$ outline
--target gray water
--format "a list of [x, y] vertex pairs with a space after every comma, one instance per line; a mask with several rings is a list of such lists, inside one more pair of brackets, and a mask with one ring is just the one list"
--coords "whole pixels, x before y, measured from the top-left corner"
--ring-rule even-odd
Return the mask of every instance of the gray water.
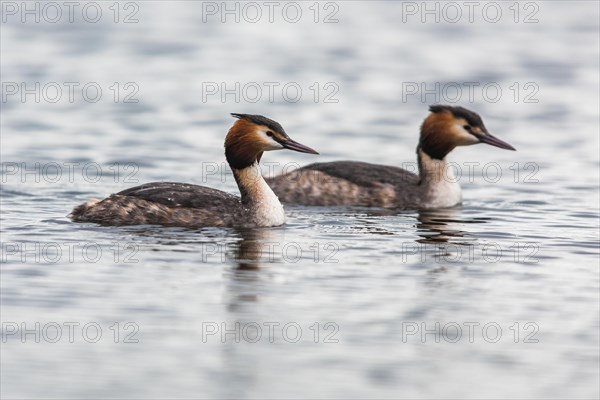
[[[228, 2], [235, 15], [222, 14], [221, 2], [80, 2], [69, 21], [69, 8], [57, 2], [62, 17], [44, 3], [26, 3], [33, 14], [23, 13], [21, 2], [2, 2], [1, 47], [2, 87], [1, 148], [2, 160], [1, 397], [5, 398], [599, 398], [599, 5], [594, 1], [481, 2], [469, 21], [468, 6], [456, 2], [461, 17], [442, 3], [427, 2], [435, 14], [425, 14], [421, 2], [361, 2], [355, 1], [278, 3], [270, 23], [268, 6]], [[518, 148], [516, 153], [482, 145], [456, 149], [451, 155], [463, 189], [464, 205], [453, 209], [416, 212], [369, 209], [286, 207], [288, 223], [278, 228], [249, 230], [211, 229], [195, 230], [143, 226], [115, 228], [73, 223], [65, 216], [79, 203], [149, 181], [162, 180], [203, 184], [237, 194], [235, 183], [224, 163], [222, 140], [232, 121], [229, 112], [261, 113], [280, 122], [291, 137], [320, 151], [320, 156], [275, 151], [262, 157], [265, 175], [312, 162], [349, 159], [414, 168], [419, 125], [434, 102], [461, 105], [481, 113], [490, 132]]]

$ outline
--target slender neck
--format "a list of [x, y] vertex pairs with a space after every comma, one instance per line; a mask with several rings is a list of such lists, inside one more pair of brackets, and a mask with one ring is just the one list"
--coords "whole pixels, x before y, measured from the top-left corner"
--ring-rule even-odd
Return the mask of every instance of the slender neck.
[[452, 168], [449, 167], [445, 157], [441, 159], [437, 159], [430, 156], [419, 146], [417, 149], [419, 173], [421, 183], [434, 184], [444, 182], [454, 181], [455, 177]]
[[257, 161], [249, 166], [241, 169], [232, 168], [232, 170], [240, 191], [242, 204], [251, 210], [251, 217], [258, 226], [278, 226], [285, 223], [285, 215], [283, 207], [278, 198], [263, 178]]
[[232, 167], [232, 171], [239, 189], [241, 195], [242, 203], [246, 204], [253, 203], [258, 203], [263, 201], [267, 198], [271, 199], [273, 198], [277, 199], [276, 195], [268, 185], [262, 176], [262, 173], [258, 161], [242, 169], [237, 169]]

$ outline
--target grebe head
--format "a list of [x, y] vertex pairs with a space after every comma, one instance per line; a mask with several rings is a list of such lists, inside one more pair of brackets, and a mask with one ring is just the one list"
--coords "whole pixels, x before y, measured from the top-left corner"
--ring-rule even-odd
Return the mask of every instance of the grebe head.
[[438, 105], [434, 105], [429, 108], [431, 113], [425, 120], [421, 127], [421, 137], [419, 145], [430, 157], [437, 159], [442, 159], [457, 146], [466, 146], [481, 143], [486, 143], [493, 146], [509, 150], [517, 150], [509, 144], [495, 137], [488, 132], [480, 116], [476, 113], [465, 108], [457, 106]]
[[245, 168], [259, 161], [264, 151], [287, 149], [305, 153], [318, 154], [316, 151], [291, 139], [280, 124], [270, 119], [260, 115], [256, 115], [232, 113], [231, 115], [238, 119], [230, 129], [225, 140], [225, 152], [227, 160], [232, 168], [239, 169]]

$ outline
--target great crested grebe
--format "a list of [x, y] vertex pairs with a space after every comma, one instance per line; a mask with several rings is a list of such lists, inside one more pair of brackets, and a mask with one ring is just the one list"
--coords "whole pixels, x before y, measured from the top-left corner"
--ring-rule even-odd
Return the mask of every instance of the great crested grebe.
[[318, 206], [354, 206], [419, 209], [452, 207], [460, 203], [462, 199], [460, 187], [447, 164], [446, 157], [455, 147], [484, 143], [504, 149], [515, 150], [512, 146], [489, 134], [480, 116], [476, 113], [462, 107], [435, 105], [429, 108], [430, 113], [421, 126], [420, 140], [417, 149], [418, 167], [419, 171], [418, 175], [400, 168], [361, 162], [345, 161], [312, 164], [286, 174], [267, 179], [267, 182], [283, 203]]
[[124, 190], [101, 201], [91, 200], [75, 208], [70, 215], [74, 222], [92, 222], [104, 225], [129, 225], [150, 224], [170, 226], [199, 227], [217, 226], [236, 227], [266, 227], [282, 225], [285, 221], [283, 206], [262, 177], [259, 162], [264, 151], [287, 149], [305, 153], [318, 154], [315, 150], [296, 142], [289, 137], [279, 123], [260, 115], [238, 114], [230, 114], [238, 119], [229, 130], [225, 140], [225, 156], [231, 168], [241, 194], [241, 198], [212, 188], [189, 184], [165, 182], [154, 182]]

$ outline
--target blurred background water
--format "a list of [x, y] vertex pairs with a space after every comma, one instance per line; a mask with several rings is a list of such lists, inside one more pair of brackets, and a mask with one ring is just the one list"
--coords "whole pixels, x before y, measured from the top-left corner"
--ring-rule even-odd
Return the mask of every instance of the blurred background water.
[[[359, 1], [250, 3], [177, 1], [77, 2], [72, 9], [62, 3], [3, 1], [1, 31], [2, 135], [1, 395], [11, 398], [599, 398], [599, 4], [594, 1], [481, 2], [472, 8], [464, 3]], [[280, 122], [292, 137], [322, 152], [319, 158], [284, 151], [263, 156], [265, 175], [310, 162], [351, 159], [413, 168], [419, 125], [434, 102], [461, 105], [481, 113], [489, 130], [518, 149], [516, 153], [483, 146], [458, 149], [449, 156], [459, 170], [465, 201], [460, 208], [424, 212], [287, 207], [288, 223], [280, 228], [253, 230], [206, 229], [197, 231], [155, 227], [109, 228], [71, 222], [66, 216], [76, 204], [152, 180], [201, 183], [237, 194], [234, 180], [225, 167], [222, 144], [234, 112], [263, 114]]]

